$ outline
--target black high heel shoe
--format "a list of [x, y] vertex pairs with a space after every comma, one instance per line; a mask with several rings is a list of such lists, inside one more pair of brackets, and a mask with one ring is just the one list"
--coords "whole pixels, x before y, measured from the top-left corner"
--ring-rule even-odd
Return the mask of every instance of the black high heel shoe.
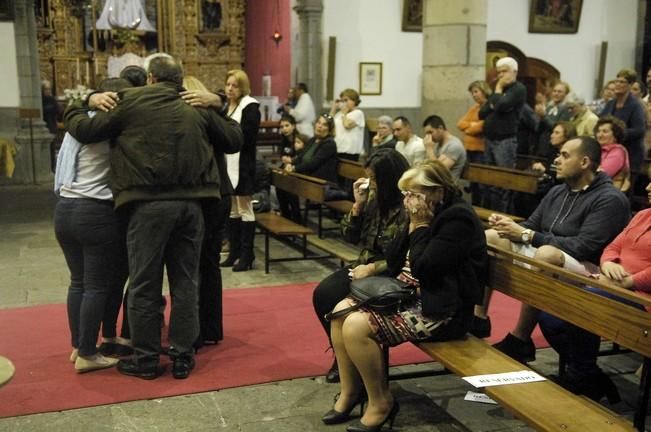
[[389, 428], [392, 429], [393, 427], [394, 421], [400, 409], [398, 402], [394, 401], [393, 405], [390, 411], [385, 419], [381, 423], [377, 425], [369, 426], [365, 425], [359, 420], [351, 424], [347, 428], [347, 432], [376, 432], [381, 430], [385, 423], [389, 422]]
[[[342, 412], [337, 412], [334, 408], [327, 412], [322, 418], [323, 423], [327, 425], [339, 424], [348, 421], [351, 413], [358, 404], [360, 407], [360, 418], [363, 414], [364, 406], [367, 400], [367, 396], [365, 392], [361, 392], [357, 398], [354, 402], [346, 411]], [[338, 399], [340, 394], [335, 395], [335, 403]]]

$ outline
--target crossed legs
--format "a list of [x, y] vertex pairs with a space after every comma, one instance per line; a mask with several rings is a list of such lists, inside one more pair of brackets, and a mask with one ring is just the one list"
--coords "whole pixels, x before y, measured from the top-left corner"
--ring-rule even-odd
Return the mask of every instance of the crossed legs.
[[[382, 351], [379, 345], [373, 338], [372, 330], [368, 322], [368, 313], [357, 311], [335, 320], [331, 324], [331, 336], [333, 346], [339, 367], [341, 391], [340, 398], [336, 401], [334, 409], [339, 412], [344, 412], [357, 401], [364, 385], [368, 398], [368, 406], [362, 418], [362, 422], [366, 425], [375, 425], [381, 423], [387, 416], [393, 405], [393, 399], [384, 373], [385, 367]], [[338, 303], [335, 310], [342, 310], [352, 304], [350, 300], [346, 299]]]

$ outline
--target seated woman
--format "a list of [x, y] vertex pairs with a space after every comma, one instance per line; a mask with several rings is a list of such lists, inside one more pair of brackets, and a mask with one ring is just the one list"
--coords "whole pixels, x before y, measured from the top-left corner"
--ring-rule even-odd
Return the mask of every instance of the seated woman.
[[[336, 190], [337, 174], [337, 155], [336, 144], [334, 140], [334, 121], [332, 117], [328, 115], [320, 115], [315, 122], [314, 135], [306, 144], [305, 148], [294, 157], [290, 162], [285, 164], [284, 169], [288, 172], [295, 172], [327, 180]], [[299, 201], [297, 196], [278, 189], [277, 196], [280, 207], [299, 209]], [[291, 215], [290, 219], [297, 223], [301, 223], [301, 219], [300, 212], [297, 211]]]
[[294, 117], [288, 114], [284, 114], [280, 120], [280, 129], [282, 142], [281, 147], [281, 162], [282, 160], [281, 168], [284, 168], [284, 165], [291, 164], [291, 159], [296, 156], [296, 154], [304, 148], [304, 145], [308, 138], [298, 133], [296, 126], [296, 121]]
[[630, 172], [628, 152], [624, 146], [618, 143], [623, 143], [626, 126], [622, 121], [611, 115], [600, 118], [597, 122], [594, 130], [595, 136], [601, 147], [602, 152], [600, 168], [612, 178], [615, 187], [624, 192], [628, 191], [631, 185], [630, 178]]
[[[396, 234], [403, 231], [408, 223], [408, 217], [402, 204], [402, 196], [398, 187], [398, 180], [409, 167], [407, 160], [398, 152], [392, 149], [379, 149], [365, 163], [366, 178], [359, 179], [353, 183], [353, 191], [355, 202], [350, 212], [342, 219], [341, 230], [344, 240], [362, 247], [358, 260], [350, 265], [335, 272], [323, 280], [315, 289], [313, 295], [313, 303], [316, 314], [330, 339], [330, 322], [323, 317], [350, 293], [350, 281], [384, 273], [387, 269], [385, 253], [387, 247]], [[326, 376], [326, 382], [339, 382], [339, 376], [336, 359]]]
[[[487, 272], [487, 254], [482, 225], [473, 210], [461, 197], [461, 193], [448, 169], [439, 161], [427, 161], [405, 172], [398, 184], [405, 197], [403, 202], [410, 218], [408, 229], [396, 236], [387, 253], [388, 274], [410, 283], [418, 290], [419, 299], [412, 304], [404, 305], [397, 313], [387, 314], [364, 308], [335, 319], [331, 324], [331, 336], [340, 371], [341, 392], [333, 408], [321, 420], [328, 425], [348, 421], [350, 411], [368, 395], [368, 407], [361, 419], [348, 427], [347, 431], [377, 431], [387, 422], [392, 424], [400, 408], [390, 392], [384, 375], [385, 365], [380, 345], [395, 346], [407, 341], [448, 340], [463, 337], [471, 326], [474, 304], [480, 303]], [[335, 306], [335, 311], [340, 311], [354, 304], [354, 300], [347, 298]]]
[[[552, 347], [567, 359], [567, 371], [559, 380], [561, 385], [574, 393], [586, 395], [597, 402], [606, 395], [611, 403], [616, 403], [620, 398], [614, 383], [597, 365], [597, 359], [601, 338], [585, 330], [545, 313], [540, 320], [540, 328]], [[601, 271], [600, 280], [631, 290], [647, 293], [651, 292], [651, 208], [637, 213], [623, 231], [604, 250], [601, 257]], [[614, 295], [595, 288], [589, 288], [594, 292], [616, 299]], [[651, 204], [651, 182], [646, 189]], [[619, 298], [623, 302], [639, 308], [640, 306]]]

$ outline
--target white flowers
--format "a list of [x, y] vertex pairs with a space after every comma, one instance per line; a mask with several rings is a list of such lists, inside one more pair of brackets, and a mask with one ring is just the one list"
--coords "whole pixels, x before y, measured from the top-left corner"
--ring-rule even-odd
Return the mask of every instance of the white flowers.
[[73, 89], [64, 89], [64, 96], [68, 104], [68, 105], [76, 101], [81, 100], [85, 100], [89, 94], [92, 90], [83, 85], [79, 84]]

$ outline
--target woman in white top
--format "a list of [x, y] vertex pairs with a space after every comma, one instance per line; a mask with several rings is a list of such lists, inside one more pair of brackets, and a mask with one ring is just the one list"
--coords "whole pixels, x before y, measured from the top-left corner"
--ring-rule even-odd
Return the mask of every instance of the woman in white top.
[[238, 69], [229, 71], [226, 78], [225, 91], [227, 99], [227, 115], [240, 124], [244, 137], [244, 143], [239, 153], [226, 155], [227, 169], [234, 191], [228, 226], [228, 231], [230, 247], [228, 258], [220, 265], [233, 267], [234, 272], [251, 270], [254, 259], [253, 249], [255, 230], [255, 216], [252, 204], [252, 195], [254, 191], [256, 142], [260, 124], [260, 117], [259, 102], [250, 96], [250, 84], [247, 73]]
[[358, 107], [361, 101], [358, 92], [349, 88], [342, 91], [338, 101], [333, 102], [330, 113], [334, 117], [335, 127], [335, 139], [337, 146], [337, 152], [339, 158], [357, 161], [364, 150], [365, 115]]

